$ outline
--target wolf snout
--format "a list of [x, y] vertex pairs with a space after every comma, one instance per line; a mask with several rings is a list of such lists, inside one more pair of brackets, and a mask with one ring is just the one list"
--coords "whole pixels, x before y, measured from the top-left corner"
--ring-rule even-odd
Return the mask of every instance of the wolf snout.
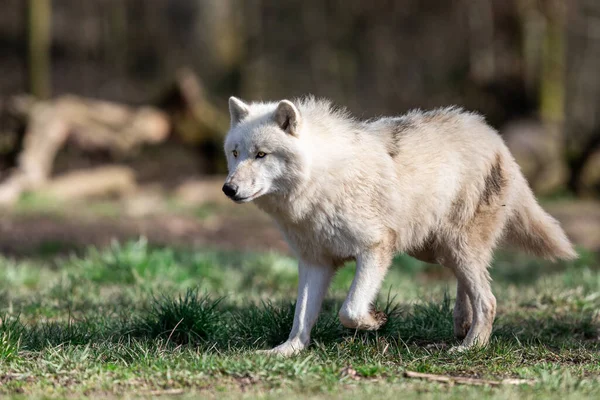
[[238, 186], [234, 184], [230, 183], [225, 183], [222, 188], [222, 190], [227, 197], [232, 198], [237, 195], [238, 190]]

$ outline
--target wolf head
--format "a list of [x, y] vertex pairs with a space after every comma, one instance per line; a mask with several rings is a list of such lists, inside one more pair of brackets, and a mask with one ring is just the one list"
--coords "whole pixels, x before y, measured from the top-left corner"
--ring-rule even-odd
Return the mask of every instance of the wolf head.
[[267, 194], [284, 194], [296, 187], [305, 174], [308, 165], [307, 152], [302, 150], [305, 143], [304, 124], [299, 110], [291, 101], [283, 100], [278, 103], [255, 103], [247, 104], [232, 96], [229, 101], [231, 125], [226, 138], [224, 148], [227, 158], [229, 174], [223, 187], [223, 192], [237, 203], [249, 202]]

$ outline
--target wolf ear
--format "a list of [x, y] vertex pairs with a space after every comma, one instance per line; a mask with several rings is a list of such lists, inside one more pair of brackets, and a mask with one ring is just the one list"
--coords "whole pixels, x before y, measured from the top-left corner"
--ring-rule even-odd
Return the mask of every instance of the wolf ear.
[[236, 125], [244, 118], [249, 114], [249, 106], [239, 99], [233, 96], [229, 97], [229, 108], [231, 120], [231, 127]]
[[293, 103], [287, 100], [280, 101], [274, 114], [274, 119], [282, 130], [288, 133], [293, 135], [297, 135], [299, 130], [301, 119], [300, 113]]

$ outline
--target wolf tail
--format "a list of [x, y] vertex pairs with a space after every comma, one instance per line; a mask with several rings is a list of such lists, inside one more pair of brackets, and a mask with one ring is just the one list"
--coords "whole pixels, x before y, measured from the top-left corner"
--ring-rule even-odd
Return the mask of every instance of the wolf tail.
[[522, 183], [512, 215], [508, 220], [506, 241], [510, 244], [535, 255], [550, 260], [562, 259], [565, 260], [571, 260], [578, 257], [577, 253], [558, 222], [541, 208], [524, 178], [522, 178]]

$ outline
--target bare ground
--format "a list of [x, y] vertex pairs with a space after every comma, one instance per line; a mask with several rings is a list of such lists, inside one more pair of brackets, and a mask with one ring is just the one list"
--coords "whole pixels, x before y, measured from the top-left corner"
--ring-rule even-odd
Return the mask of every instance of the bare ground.
[[255, 251], [274, 250], [285, 253], [289, 250], [277, 230], [268, 219], [259, 217], [217, 216], [205, 219], [198, 219], [183, 215], [163, 215], [139, 218], [129, 217], [69, 217], [50, 215], [28, 214], [26, 215], [3, 215], [0, 224], [0, 252], [6, 255], [22, 256], [47, 252], [52, 253], [65, 253], [84, 248], [91, 245], [102, 247], [114, 240], [122, 241], [138, 239], [143, 236], [152, 244], [188, 247], [212, 247], [222, 249], [231, 249]]
[[[227, 201], [220, 191], [221, 179], [210, 179], [184, 185], [175, 194], [188, 208], [175, 210], [163, 207], [167, 200], [153, 196], [148, 203], [146, 195], [135, 195], [131, 198], [119, 201], [115, 212], [105, 215], [94, 211], [93, 202], [61, 205], [51, 210], [27, 209], [16, 212], [3, 212], [0, 216], [0, 252], [6, 255], [21, 256], [44, 253], [54, 254], [75, 251], [91, 245], [103, 247], [113, 240], [122, 241], [146, 237], [151, 244], [188, 247], [204, 247], [256, 251], [272, 250], [287, 253], [289, 249], [270, 219], [252, 205], [237, 206]], [[578, 245], [596, 251], [600, 251], [600, 201], [585, 201], [563, 200], [544, 206], [548, 211], [560, 220], [568, 234]], [[157, 211], [139, 213], [131, 211], [131, 203], [138, 209], [146, 209], [148, 204]], [[204, 206], [204, 211], [198, 212]]]

